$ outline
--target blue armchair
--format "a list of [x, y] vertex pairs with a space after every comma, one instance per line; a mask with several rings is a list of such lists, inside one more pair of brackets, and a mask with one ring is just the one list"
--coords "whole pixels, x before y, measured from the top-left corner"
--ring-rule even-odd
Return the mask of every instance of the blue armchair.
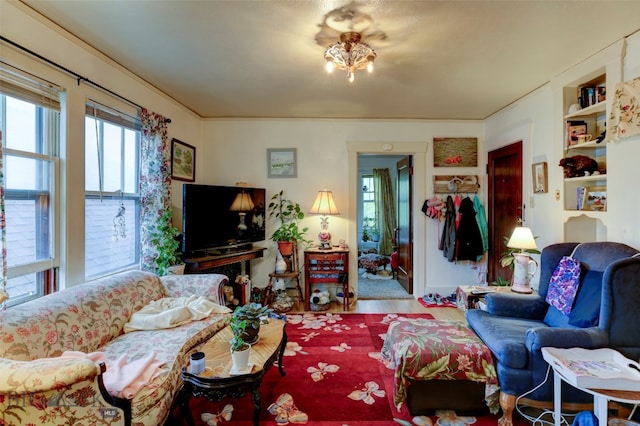
[[[493, 353], [501, 391], [500, 400], [503, 415], [498, 424], [502, 426], [511, 426], [513, 411], [517, 397], [531, 391], [521, 403], [531, 405], [553, 405], [553, 382], [550, 377], [545, 383], [548, 367], [541, 354], [541, 347], [613, 348], [633, 359], [640, 359], [640, 328], [637, 321], [640, 304], [640, 257], [637, 250], [624, 244], [611, 242], [591, 242], [587, 243], [559, 243], [544, 248], [541, 255], [539, 288], [536, 294], [528, 295], [513, 293], [493, 293], [486, 296], [486, 310], [468, 310], [467, 317], [468, 324]], [[571, 255], [581, 263], [581, 279], [571, 312], [570, 318], [545, 301], [553, 272], [561, 258]], [[591, 396], [566, 384], [563, 388], [562, 403], [592, 403]]]

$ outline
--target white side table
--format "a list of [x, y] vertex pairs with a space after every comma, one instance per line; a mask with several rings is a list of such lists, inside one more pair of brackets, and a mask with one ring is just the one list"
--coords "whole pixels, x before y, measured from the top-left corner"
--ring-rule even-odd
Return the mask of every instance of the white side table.
[[548, 352], [542, 347], [543, 357], [553, 369], [554, 375], [554, 426], [561, 426], [562, 421], [561, 410], [561, 390], [562, 380], [587, 393], [593, 395], [594, 403], [594, 413], [598, 419], [599, 426], [607, 426], [608, 416], [608, 402], [611, 401], [635, 404], [640, 404], [640, 392], [636, 391], [593, 389], [576, 386], [560, 372], [557, 363], [553, 362], [553, 357]]

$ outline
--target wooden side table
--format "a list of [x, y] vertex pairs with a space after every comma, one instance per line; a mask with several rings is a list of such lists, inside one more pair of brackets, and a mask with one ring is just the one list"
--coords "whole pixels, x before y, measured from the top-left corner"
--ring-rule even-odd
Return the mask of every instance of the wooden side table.
[[305, 250], [305, 278], [304, 282], [305, 288], [305, 306], [306, 310], [310, 310], [310, 302], [309, 298], [311, 293], [312, 284], [318, 283], [335, 284], [342, 286], [343, 296], [343, 310], [349, 310], [349, 250], [335, 247], [330, 250], [312, 249]]
[[189, 398], [194, 397], [203, 397], [213, 402], [217, 402], [229, 397], [238, 398], [250, 392], [254, 408], [254, 425], [258, 426], [261, 407], [259, 389], [264, 375], [277, 359], [280, 375], [285, 376], [283, 368], [283, 356], [287, 341], [287, 336], [285, 330], [286, 320], [271, 318], [269, 324], [261, 324], [259, 341], [252, 345], [249, 363], [254, 366], [249, 374], [231, 375], [232, 362], [229, 342], [232, 336], [231, 328], [227, 326], [214, 335], [200, 350], [205, 353], [205, 371], [197, 375], [189, 373], [187, 368], [183, 368], [182, 372], [183, 386], [178, 395], [177, 399], [184, 417], [189, 425], [194, 425], [194, 420], [189, 408]]
[[469, 309], [477, 309], [480, 303], [488, 293], [503, 292], [510, 292], [512, 287], [506, 286], [478, 286], [462, 285], [457, 287], [456, 292], [456, 303], [459, 309], [465, 311]]

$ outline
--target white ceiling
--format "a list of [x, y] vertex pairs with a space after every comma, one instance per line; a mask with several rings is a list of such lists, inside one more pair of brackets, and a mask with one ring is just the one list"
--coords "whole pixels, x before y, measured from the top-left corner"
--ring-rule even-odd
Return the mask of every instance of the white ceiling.
[[[568, 68], [618, 40], [640, 29], [640, 0], [467, 1], [373, 0], [359, 2], [316, 0], [20, 0], [203, 117], [354, 118], [483, 119], [534, 90]], [[329, 75], [324, 71], [323, 46], [348, 28], [363, 30], [364, 38], [378, 53], [373, 75], [358, 70], [354, 84], [347, 83], [344, 70]], [[103, 85], [118, 93], [118, 88], [101, 81]], [[95, 75], [86, 77], [99, 82]]]

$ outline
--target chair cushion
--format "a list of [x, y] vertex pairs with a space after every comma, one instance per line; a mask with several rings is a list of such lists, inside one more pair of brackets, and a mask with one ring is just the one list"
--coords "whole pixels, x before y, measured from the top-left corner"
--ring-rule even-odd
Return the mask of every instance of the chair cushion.
[[467, 311], [467, 319], [470, 326], [480, 338], [490, 349], [499, 363], [511, 368], [525, 368], [528, 362], [528, 352], [525, 344], [526, 340], [526, 333], [530, 328], [544, 326], [543, 321], [523, 319], [510, 317], [501, 317], [492, 315], [485, 311], [475, 309]]
[[549, 306], [549, 307], [543, 321], [547, 326], [552, 327], [569, 327], [569, 317], [561, 312], [554, 306]]
[[569, 315], [569, 319], [568, 324], [584, 328], [598, 325], [599, 321], [602, 288], [603, 272], [597, 271], [587, 271], [580, 285], [574, 306]]
[[579, 261], [569, 256], [563, 256], [557, 265], [551, 277], [549, 284], [549, 289], [545, 300], [552, 306], [558, 309], [562, 314], [567, 315], [571, 312], [572, 307], [580, 282], [581, 266]]

